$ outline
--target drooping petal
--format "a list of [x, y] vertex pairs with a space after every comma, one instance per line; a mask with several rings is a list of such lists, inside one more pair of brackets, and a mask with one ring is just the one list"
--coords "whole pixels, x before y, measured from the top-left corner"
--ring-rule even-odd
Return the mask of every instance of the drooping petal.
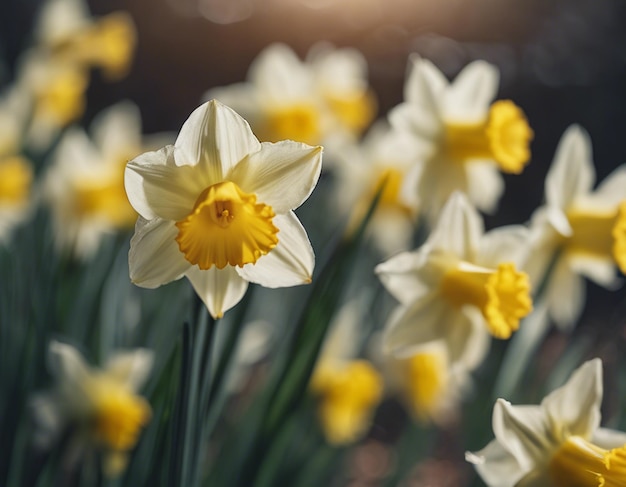
[[588, 135], [581, 127], [573, 125], [566, 130], [559, 143], [553, 163], [546, 177], [546, 199], [548, 206], [555, 206], [562, 209], [566, 209], [570, 206], [577, 196], [590, 192], [595, 181], [595, 172], [591, 152], [591, 142]]
[[256, 262], [236, 269], [240, 276], [248, 281], [270, 288], [284, 287], [310, 283], [315, 262], [313, 250], [305, 230], [296, 216], [292, 211], [282, 215], [278, 215], [273, 218], [273, 223], [279, 228], [278, 237], [278, 245]]
[[[125, 101], [117, 104], [104, 111], [95, 118], [92, 124], [92, 128], [93, 138], [96, 144], [105, 155], [109, 155], [113, 157], [118, 156], [128, 150], [138, 150], [141, 146], [141, 118], [139, 110], [137, 106], [129, 101]], [[125, 154], [131, 156], [134, 154]]]
[[446, 338], [450, 352], [451, 360], [469, 371], [473, 370], [482, 364], [489, 350], [491, 342], [491, 336], [488, 332], [484, 317], [478, 308], [471, 306], [464, 306], [460, 313], [456, 310], [449, 310], [444, 318], [447, 327]]
[[504, 190], [504, 180], [497, 167], [492, 161], [484, 162], [472, 161], [472, 163], [466, 165], [465, 170], [467, 178], [467, 192], [469, 199], [479, 210], [489, 214], [495, 213]]
[[240, 277], [233, 266], [228, 266], [223, 269], [218, 269], [214, 266], [208, 270], [201, 270], [196, 266], [191, 266], [186, 273], [186, 275], [197, 294], [207, 307], [209, 312], [213, 318], [221, 318], [225, 312], [233, 307], [243, 298], [248, 286], [248, 281]]
[[447, 120], [474, 122], [486, 119], [491, 102], [496, 98], [499, 82], [499, 73], [497, 67], [485, 61], [477, 60], [467, 65], [456, 77], [446, 92], [444, 99], [444, 112]]
[[529, 232], [527, 228], [521, 225], [508, 225], [493, 229], [486, 233], [482, 236], [476, 256], [475, 264], [487, 267], [497, 267], [498, 264], [504, 262], [510, 262], [514, 263], [518, 266], [525, 261], [528, 251]]
[[125, 172], [125, 186], [128, 198], [134, 209], [144, 218], [150, 220], [156, 218], [178, 221], [191, 212], [198, 196], [209, 184], [193, 167], [187, 166], [178, 167], [175, 163], [174, 146], [167, 146], [160, 150], [142, 154], [128, 163]]
[[129, 261], [130, 280], [137, 285], [146, 288], [155, 288], [167, 283], [181, 278], [185, 272], [191, 265], [184, 257], [175, 240], [178, 230], [173, 221], [159, 219], [147, 220], [140, 217], [137, 222], [134, 234], [130, 242]]
[[546, 292], [546, 299], [549, 304], [549, 312], [556, 325], [563, 331], [568, 331], [575, 325], [581, 313], [585, 303], [585, 283], [583, 278], [574, 273], [570, 267], [567, 256], [561, 256], [554, 266], [550, 278]]
[[608, 450], [626, 445], [626, 433], [621, 431], [601, 427], [595, 430], [591, 438], [592, 443], [600, 447]]
[[114, 378], [119, 382], [124, 384], [132, 390], [137, 391], [145, 382], [148, 377], [154, 361], [154, 355], [152, 351], [147, 349], [137, 349], [129, 352], [121, 352], [117, 353], [108, 359], [105, 368], [106, 373]]
[[477, 211], [469, 202], [463, 193], [455, 192], [451, 196], [441, 212], [439, 220], [428, 241], [434, 249], [451, 254], [462, 260], [473, 262], [483, 233], [483, 223]]
[[498, 440], [492, 440], [486, 447], [476, 453], [466, 452], [465, 459], [470, 463], [474, 464], [477, 471], [485, 483], [490, 487], [515, 487], [520, 479], [524, 474], [514, 456], [502, 447]]
[[49, 346], [48, 355], [48, 362], [50, 371], [58, 380], [65, 381], [74, 384], [80, 384], [84, 378], [88, 376], [90, 372], [88, 367], [79, 351], [71, 345], [56, 341], [52, 341]]
[[260, 150], [247, 157], [225, 177], [234, 182], [247, 193], [256, 194], [258, 201], [270, 205], [277, 214], [285, 213], [300, 206], [308, 197], [314, 189], [321, 171], [322, 153], [322, 148], [309, 146], [302, 143], [291, 141], [284, 141], [275, 143], [263, 143]]
[[576, 253], [568, 256], [569, 261], [572, 271], [591, 280], [597, 284], [609, 289], [616, 289], [621, 283], [621, 279], [617, 277], [616, 273], [615, 264], [612, 258], [608, 257], [604, 258], [581, 253]]
[[413, 252], [403, 252], [392, 257], [386, 261], [376, 266], [375, 272], [378, 276], [385, 287], [401, 304], [408, 305], [415, 300], [420, 298], [429, 291], [429, 286], [423, 282], [421, 274], [419, 270], [423, 265], [427, 256], [422, 250]]
[[175, 143], [175, 162], [177, 166], [189, 165], [194, 166], [198, 165], [201, 173], [205, 175], [209, 184], [214, 184], [223, 180], [224, 176], [247, 155], [259, 150], [261, 146], [259, 142], [252, 132], [247, 122], [232, 109], [214, 99], [195, 109], [183, 125]]
[[446, 310], [446, 304], [443, 300], [437, 299], [436, 293], [429, 293], [416, 300], [409, 306], [401, 306], [394, 311], [388, 320], [383, 337], [383, 348], [385, 353], [389, 353], [399, 358], [411, 356], [421, 346], [437, 340], [445, 339], [445, 327], [441, 326], [443, 316]]
[[596, 358], [585, 363], [575, 371], [565, 385], [555, 390], [543, 399], [541, 406], [546, 412], [547, 419], [550, 423], [550, 429], [557, 442], [571, 436], [580, 436], [589, 440], [600, 423], [600, 407], [603, 393], [602, 372], [602, 361]]
[[498, 399], [493, 410], [492, 426], [496, 438], [505, 450], [515, 457], [523, 472], [528, 472], [537, 464], [543, 462], [553, 449], [550, 436], [542, 409], [538, 406], [514, 406], [502, 399]]
[[439, 101], [443, 93], [448, 86], [448, 81], [438, 68], [430, 61], [415, 55], [410, 58], [407, 79], [404, 86], [404, 98], [407, 102], [421, 105], [429, 110], [438, 111]]

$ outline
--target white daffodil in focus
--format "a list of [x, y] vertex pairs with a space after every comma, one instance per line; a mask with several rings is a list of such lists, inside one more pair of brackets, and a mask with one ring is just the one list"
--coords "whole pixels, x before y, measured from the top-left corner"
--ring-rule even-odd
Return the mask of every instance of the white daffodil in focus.
[[310, 283], [314, 264], [314, 256], [307, 234], [292, 210], [301, 205], [314, 189], [321, 170], [322, 149], [291, 141], [261, 144], [253, 134], [246, 121], [231, 109], [214, 100], [197, 108], [184, 124], [174, 145], [166, 147], [159, 151], [142, 154], [127, 165], [125, 183], [130, 202], [140, 215], [131, 244], [129, 259], [131, 280], [139, 286], [153, 288], [186, 276], [213, 317], [220, 317], [242, 298], [250, 281], [272, 288]]
[[544, 293], [550, 316], [560, 328], [567, 329], [574, 325], [579, 317], [585, 302], [585, 277], [604, 287], [611, 288], [619, 283], [616, 273], [616, 267], [626, 274], [626, 165], [619, 166], [594, 190], [595, 174], [589, 137], [579, 126], [571, 126], [562, 136], [552, 165], [546, 177], [545, 192], [546, 204], [535, 212], [532, 221], [532, 251], [526, 267], [534, 282], [538, 283], [547, 278]]
[[466, 454], [466, 459], [475, 465], [478, 472], [488, 487], [616, 487], [626, 485], [626, 434], [618, 431], [600, 428], [600, 409], [603, 392], [601, 359], [594, 359], [584, 364], [574, 372], [568, 382], [545, 397], [539, 406], [514, 406], [501, 398], [496, 402], [493, 413], [493, 427], [495, 439], [481, 451]]
[[509, 100], [493, 101], [497, 93], [499, 74], [496, 67], [484, 61], [475, 61], [463, 69], [453, 82], [449, 82], [445, 77], [430, 61], [413, 56], [404, 89], [405, 101], [391, 111], [389, 115], [390, 122], [395, 129], [411, 134], [420, 147], [419, 164], [416, 170], [414, 190], [427, 206], [422, 209], [434, 220], [450, 195], [456, 190], [465, 192], [473, 204], [482, 211], [494, 212], [503, 189], [503, 182], [499, 171], [516, 174], [520, 174], [530, 158], [529, 144], [533, 134], [521, 109]]
[[419, 209], [419, 201], [407, 179], [415, 162], [416, 148], [411, 137], [406, 134], [389, 130], [387, 126], [379, 124], [372, 127], [361, 144], [345, 145], [335, 158], [337, 181], [337, 188], [334, 192], [339, 208], [350, 214], [353, 224], [360, 222], [371, 204], [376, 193], [384, 182], [385, 185], [374, 214], [367, 228], [368, 235], [385, 257], [409, 248], [414, 231]]
[[141, 431], [150, 419], [151, 409], [146, 400], [136, 393], [147, 378], [152, 366], [152, 352], [142, 349], [117, 353], [110, 358], [102, 369], [94, 369], [87, 365], [79, 352], [72, 346], [58, 342], [51, 342], [49, 350], [49, 368], [56, 381], [56, 386], [52, 391], [35, 397], [32, 404], [36, 422], [36, 441], [42, 447], [50, 448], [68, 427], [72, 430], [72, 440], [68, 444], [67, 458], [75, 460], [91, 451], [99, 451], [102, 455], [104, 473], [110, 477], [115, 477], [122, 473], [127, 463], [127, 457], [138, 441]]
[[358, 358], [360, 342], [358, 335], [357, 328], [360, 323], [359, 302], [355, 300], [344, 305], [330, 326], [328, 335], [311, 379], [310, 390], [318, 398], [318, 415], [325, 438], [331, 445], [343, 445], [355, 442], [366, 432], [371, 423], [374, 412], [383, 395], [383, 380], [376, 368], [367, 360]]
[[335, 49], [326, 44], [314, 46], [306, 62], [301, 61], [290, 47], [283, 44], [273, 44], [260, 53], [250, 66], [247, 82], [209, 90], [205, 98], [216, 98], [230, 106], [247, 119], [258, 138], [263, 141], [276, 141], [288, 139], [315, 145], [323, 142], [326, 146], [330, 139], [354, 138], [360, 135], [374, 117], [376, 104], [366, 81], [367, 66], [362, 55], [353, 49]]
[[53, 155], [52, 164], [45, 176], [43, 187], [43, 198], [52, 211], [56, 242], [59, 248], [68, 249], [80, 258], [89, 258], [96, 252], [102, 238], [106, 235], [132, 228], [138, 216], [130, 204], [124, 188], [124, 171], [127, 161], [145, 149], [142, 141], [140, 116], [137, 107], [125, 101], [110, 108], [95, 119], [92, 125], [92, 140], [79, 128], [68, 129]]
[[484, 233], [482, 221], [478, 213], [462, 193], [454, 193], [444, 208], [435, 228], [424, 245], [415, 251], [402, 253], [377, 266], [375, 270], [385, 287], [401, 304], [387, 322], [383, 345], [386, 351], [404, 357], [415, 354], [424, 346], [443, 339], [448, 350], [450, 363], [462, 365], [466, 370], [473, 370], [482, 360], [487, 350], [489, 334], [501, 339], [507, 339], [518, 328], [520, 319], [527, 315], [532, 307], [528, 275], [517, 270], [517, 263], [523, 258], [524, 228], [516, 226], [504, 227]]

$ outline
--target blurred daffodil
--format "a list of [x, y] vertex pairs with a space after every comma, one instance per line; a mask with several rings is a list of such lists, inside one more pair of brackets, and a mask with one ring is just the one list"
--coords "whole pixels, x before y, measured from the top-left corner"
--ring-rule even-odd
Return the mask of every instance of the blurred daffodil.
[[573, 326], [580, 315], [585, 302], [585, 277], [604, 287], [614, 287], [618, 282], [616, 266], [626, 274], [626, 164], [613, 171], [594, 191], [595, 175], [591, 152], [591, 143], [587, 134], [579, 126], [572, 126], [564, 134], [558, 146], [554, 160], [546, 178], [545, 195], [547, 204], [537, 210], [532, 219], [532, 248], [526, 268], [536, 284], [547, 278], [544, 294], [549, 313], [559, 327], [566, 328]]
[[102, 455], [104, 473], [110, 477], [118, 476], [125, 468], [129, 453], [137, 443], [141, 431], [150, 419], [151, 409], [146, 400], [137, 394], [138, 389], [144, 384], [152, 366], [152, 353], [144, 349], [114, 354], [101, 369], [94, 369], [88, 366], [79, 352], [72, 346], [54, 341], [49, 346], [49, 369], [56, 381], [56, 387], [51, 392], [35, 397], [33, 405], [37, 429], [35, 438], [40, 446], [49, 448], [68, 428], [72, 433], [72, 440], [68, 443], [67, 457], [75, 459], [92, 451], [99, 451]]
[[367, 230], [376, 247], [386, 256], [392, 255], [409, 247], [412, 238], [419, 209], [419, 201], [407, 178], [415, 162], [415, 148], [412, 138], [406, 134], [389, 130], [386, 125], [375, 125], [360, 144], [344, 145], [343, 150], [337, 154], [335, 163], [337, 179], [337, 187], [334, 193], [339, 206], [346, 213], [350, 213], [353, 223], [361, 221], [380, 186], [384, 183], [384, 188], [372, 219]]
[[242, 298], [250, 281], [272, 288], [310, 283], [314, 262], [314, 255], [307, 234], [293, 211], [306, 200], [314, 188], [320, 173], [322, 149], [291, 141], [260, 143], [244, 119], [231, 109], [214, 100], [197, 108], [184, 124], [174, 145], [164, 147], [161, 151], [142, 154], [127, 165], [125, 183], [130, 202], [140, 215], [131, 244], [129, 259], [131, 280], [139, 286], [153, 288], [186, 276], [213, 317], [220, 317]]
[[363, 56], [354, 49], [335, 49], [326, 44], [314, 46], [306, 62], [301, 61], [289, 47], [283, 44], [273, 44], [260, 53], [250, 66], [247, 82], [209, 90], [206, 98], [216, 98], [232, 107], [248, 120], [259, 139], [263, 141], [276, 141], [288, 139], [314, 145], [322, 143], [327, 147], [331, 139], [350, 139], [360, 135], [373, 119], [375, 112], [375, 101], [366, 81], [367, 67]]
[[584, 364], [574, 372], [568, 382], [545, 397], [539, 406], [514, 406], [501, 398], [496, 402], [493, 413], [493, 427], [495, 439], [479, 452], [466, 454], [467, 460], [475, 465], [478, 472], [489, 487], [604, 487], [626, 485], [626, 434], [620, 432], [599, 427], [601, 418], [600, 407], [603, 393], [601, 360], [595, 359]]
[[130, 16], [123, 12], [116, 12], [97, 18], [92, 18], [88, 11], [87, 4], [82, 0], [50, 0], [45, 2], [36, 27], [36, 36], [38, 43], [38, 48], [57, 60], [86, 68], [95, 67], [101, 68], [107, 77], [115, 79], [125, 76], [129, 69], [136, 41], [135, 27]]
[[140, 116], [137, 107], [125, 101], [110, 108], [93, 121], [91, 140], [80, 128], [72, 128], [65, 133], [54, 154], [52, 164], [45, 177], [43, 191], [44, 201], [50, 205], [54, 219], [55, 239], [59, 247], [70, 249], [78, 258], [88, 258], [95, 253], [103, 236], [112, 233], [133, 227], [137, 217], [126, 195], [124, 185], [124, 171], [127, 161], [145, 149], [142, 139]]
[[528, 275], [516, 269], [516, 262], [523, 258], [524, 228], [515, 226], [504, 227], [484, 233], [482, 222], [477, 212], [462, 193], [454, 193], [442, 211], [439, 221], [425, 244], [415, 251], [401, 253], [376, 267], [376, 271], [385, 287], [401, 304], [387, 322], [384, 343], [385, 350], [399, 356], [409, 356], [435, 341], [445, 341], [452, 364], [459, 362], [470, 371], [481, 362], [486, 352], [489, 334], [505, 340], [518, 328], [520, 319], [530, 312], [532, 305]]
[[361, 313], [360, 308], [362, 303], [354, 299], [343, 306], [329, 327], [329, 333], [322, 350], [312, 377], [310, 387], [311, 391], [318, 399], [318, 414], [324, 435], [329, 443], [338, 446], [352, 443], [358, 440], [369, 428], [376, 407], [383, 398], [383, 379], [372, 363], [364, 359], [358, 358], [363, 341], [358, 332]]
[[473, 204], [482, 211], [493, 212], [503, 191], [503, 182], [499, 171], [515, 174], [520, 174], [530, 158], [529, 143], [533, 135], [522, 110], [509, 100], [493, 101], [497, 92], [499, 75], [496, 67], [483, 61], [475, 61], [462, 70], [452, 83], [429, 61], [415, 56], [411, 62], [404, 90], [405, 101], [391, 111], [389, 117], [392, 126], [398, 130], [412, 135], [420, 147], [419, 164], [416, 170], [414, 190], [425, 203], [424, 210], [433, 220], [454, 190], [464, 191]]

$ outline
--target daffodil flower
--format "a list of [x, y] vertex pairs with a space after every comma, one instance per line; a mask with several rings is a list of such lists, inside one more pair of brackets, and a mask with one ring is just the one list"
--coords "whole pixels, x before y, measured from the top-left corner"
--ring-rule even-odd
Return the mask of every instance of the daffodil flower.
[[390, 124], [397, 130], [411, 134], [420, 147], [419, 164], [416, 169], [414, 190], [425, 205], [423, 209], [433, 221], [449, 196], [456, 190], [465, 192], [473, 204], [482, 211], [494, 212], [503, 189], [503, 182], [499, 171], [508, 173], [519, 174], [530, 159], [529, 143], [532, 137], [532, 132], [521, 109], [509, 100], [493, 101], [497, 92], [499, 75], [496, 67], [483, 61], [475, 61], [462, 70], [452, 83], [429, 61], [415, 56], [412, 60], [404, 89], [405, 101], [392, 110], [389, 115]]
[[291, 286], [310, 282], [314, 263], [314, 256], [307, 234], [292, 210], [304, 202], [313, 190], [320, 174], [322, 149], [295, 142], [259, 143], [246, 121], [231, 109], [214, 100], [197, 108], [184, 124], [174, 145], [166, 147], [159, 151], [142, 154], [127, 165], [125, 180], [128, 197], [140, 216], [131, 243], [129, 258], [131, 280], [139, 286], [153, 288], [186, 276], [213, 317], [220, 317], [241, 299], [250, 281], [269, 287]]
[[484, 233], [482, 221], [477, 212], [462, 193], [454, 193], [442, 211], [439, 221], [425, 244], [415, 251], [402, 253], [377, 266], [375, 270], [385, 287], [401, 304], [387, 322], [383, 345], [386, 351], [401, 356], [411, 356], [422, 347], [442, 339], [446, 344], [452, 364], [460, 363], [469, 371], [482, 361], [487, 349], [489, 334], [501, 339], [507, 339], [518, 328], [520, 319], [530, 312], [532, 306], [528, 275], [517, 270], [516, 263], [523, 258], [523, 243], [525, 239], [525, 228], [516, 226], [504, 227]]
[[129, 103], [121, 103], [110, 108], [95, 119], [92, 125], [93, 139], [89, 138], [85, 132], [78, 128], [72, 128], [65, 133], [53, 155], [52, 164], [44, 178], [43, 193], [44, 201], [49, 204], [52, 211], [57, 246], [62, 249], [69, 249], [79, 258], [89, 258], [96, 252], [101, 240], [105, 235], [133, 228], [137, 216], [126, 195], [124, 184], [124, 172], [127, 161], [145, 148], [142, 138], [140, 117], [137, 107]]
[[150, 419], [151, 409], [146, 400], [136, 393], [146, 380], [152, 366], [152, 352], [142, 349], [114, 354], [101, 369], [94, 369], [88, 366], [79, 352], [72, 346], [54, 341], [49, 346], [49, 367], [56, 381], [56, 388], [50, 392], [33, 398], [33, 407], [37, 428], [36, 440], [39, 445], [50, 448], [66, 427], [72, 428], [74, 440], [68, 444], [76, 451], [67, 452], [69, 458], [84, 455], [89, 448], [102, 452], [104, 473], [111, 477], [118, 476], [125, 468], [128, 455], [137, 442], [142, 429]]
[[232, 107], [248, 120], [259, 139], [263, 141], [276, 141], [288, 139], [315, 145], [323, 142], [326, 147], [331, 140], [343, 140], [359, 136], [372, 120], [375, 113], [375, 102], [366, 80], [366, 63], [361, 54], [352, 49], [334, 49], [328, 45], [315, 45], [305, 63], [285, 44], [273, 44], [262, 51], [250, 66], [247, 82], [213, 89], [207, 92], [206, 98], [216, 98]]
[[558, 146], [553, 163], [547, 175], [545, 189], [546, 204], [535, 212], [531, 223], [532, 247], [529, 260], [525, 266], [535, 283], [542, 281], [549, 268], [544, 294], [549, 313], [556, 325], [563, 329], [573, 326], [580, 315], [585, 302], [585, 277], [604, 287], [611, 288], [617, 286], [616, 265], [622, 272], [626, 272], [626, 165], [619, 166], [594, 191], [595, 175], [591, 152], [591, 143], [587, 134], [579, 126], [571, 126], [564, 134]]
[[368, 235], [379, 250], [386, 256], [392, 255], [409, 247], [414, 231], [419, 212], [419, 200], [413, 191], [408, 190], [411, 186], [407, 179], [415, 162], [415, 149], [412, 138], [406, 134], [390, 130], [387, 125], [377, 124], [371, 129], [361, 143], [345, 145], [335, 157], [335, 173], [337, 177], [337, 188], [334, 192], [339, 208], [350, 215], [352, 222], [360, 222], [379, 188], [384, 182], [384, 188], [373, 216], [367, 228]]
[[574, 372], [568, 382], [545, 397], [539, 406], [514, 406], [503, 399], [498, 399], [493, 410], [493, 427], [495, 439], [479, 452], [466, 454], [466, 459], [475, 465], [477, 471], [489, 487], [604, 487], [626, 485], [626, 434], [620, 432], [599, 427], [601, 418], [600, 407], [603, 393], [602, 376], [602, 364], [599, 358], [584, 364]]

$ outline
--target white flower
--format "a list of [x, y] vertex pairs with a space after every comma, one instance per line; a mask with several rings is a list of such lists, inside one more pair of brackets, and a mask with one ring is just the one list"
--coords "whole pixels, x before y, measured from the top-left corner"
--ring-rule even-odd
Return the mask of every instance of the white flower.
[[132, 205], [140, 215], [131, 244], [129, 259], [131, 280], [139, 286], [153, 288], [186, 276], [213, 316], [220, 317], [241, 299], [250, 281], [269, 287], [291, 286], [310, 282], [314, 263], [314, 256], [307, 234], [292, 210], [306, 200], [315, 186], [320, 173], [322, 149], [290, 141], [275, 143], [260, 143], [252, 133], [246, 121], [231, 109], [216, 101], [210, 101], [197, 108], [184, 124], [174, 145], [141, 155], [128, 164], [125, 179], [127, 192]]
[[152, 366], [153, 354], [145, 349], [117, 353], [110, 358], [102, 369], [93, 369], [85, 363], [80, 353], [73, 346], [53, 341], [49, 349], [49, 368], [56, 381], [56, 388], [51, 392], [35, 397], [32, 404], [37, 426], [36, 439], [39, 445], [50, 448], [67, 427], [72, 428], [73, 440], [69, 444], [72, 451], [65, 452], [69, 458], [82, 456], [89, 447], [103, 451], [103, 467], [106, 474], [113, 477], [120, 474], [125, 467], [128, 454], [137, 442], [141, 429], [150, 420], [151, 410], [149, 405], [137, 392], [147, 378]]
[[[624, 272], [626, 271], [626, 165], [620, 166], [594, 190], [595, 174], [591, 152], [591, 143], [587, 134], [579, 126], [572, 126], [564, 133], [557, 149], [553, 163], [547, 175], [545, 192], [546, 204], [537, 210], [532, 219], [532, 248], [526, 268], [536, 284], [547, 278], [544, 295], [551, 316], [559, 327], [566, 328], [573, 326], [581, 313], [585, 302], [585, 277], [604, 287], [610, 288], [617, 286], [616, 265]], [[550, 267], [549, 275], [545, 275]]]
[[335, 49], [326, 44], [315, 45], [305, 63], [285, 44], [273, 44], [260, 53], [250, 66], [247, 82], [209, 90], [204, 98], [215, 98], [232, 107], [249, 121], [256, 135], [262, 141], [295, 140], [310, 144], [328, 143], [332, 140], [341, 140], [357, 137], [369, 124], [374, 117], [375, 103], [366, 81], [366, 64], [362, 55], [353, 49]]
[[413, 57], [404, 90], [405, 101], [390, 112], [389, 119], [393, 127], [400, 131], [410, 133], [420, 147], [419, 165], [416, 169], [415, 184], [414, 188], [430, 218], [434, 219], [445, 202], [454, 190], [464, 191], [478, 209], [488, 212], [494, 212], [503, 189], [503, 182], [498, 170], [519, 174], [531, 156], [528, 146], [532, 133], [522, 111], [509, 100], [492, 103], [497, 93], [499, 75], [495, 67], [483, 61], [476, 61], [470, 64], [450, 83], [432, 63], [418, 57]]
[[602, 363], [598, 358], [584, 364], [574, 372], [568, 382], [545, 397], [539, 406], [514, 406], [501, 398], [496, 402], [493, 413], [493, 427], [495, 439], [479, 452], [466, 454], [466, 459], [475, 465], [478, 472], [489, 487], [572, 487], [621, 486], [626, 485], [626, 434], [617, 431], [600, 428], [602, 392]]
[[353, 222], [360, 222], [364, 216], [382, 182], [385, 181], [385, 186], [380, 198], [375, 212], [367, 228], [368, 235], [386, 257], [408, 248], [412, 239], [419, 210], [418, 199], [414, 191], [407, 191], [412, 185], [406, 183], [406, 179], [415, 163], [415, 149], [412, 138], [406, 134], [390, 130], [386, 125], [378, 124], [372, 128], [361, 144], [346, 145], [336, 156], [337, 187], [334, 193], [339, 207], [350, 214]]
[[140, 117], [137, 107], [129, 103], [121, 103], [110, 108], [95, 119], [92, 125], [92, 140], [79, 128], [69, 129], [62, 138], [53, 156], [52, 164], [45, 176], [43, 191], [44, 201], [50, 205], [54, 219], [55, 239], [59, 248], [67, 248], [80, 258], [90, 258], [97, 250], [103, 236], [122, 230], [132, 228], [138, 216], [129, 203], [124, 186], [124, 168], [128, 160], [145, 149], [142, 139]]
[[488, 344], [488, 331], [497, 338], [507, 338], [519, 327], [519, 320], [531, 310], [530, 288], [527, 275], [516, 270], [515, 262], [522, 258], [522, 246], [525, 236], [525, 228], [515, 226], [499, 228], [484, 234], [481, 218], [462, 193], [454, 193], [444, 208], [435, 228], [424, 245], [415, 251], [402, 253], [377, 266], [375, 270], [385, 287], [401, 304], [387, 322], [383, 345], [387, 352], [406, 357], [439, 340], [445, 340], [451, 364], [460, 363], [467, 371], [474, 368], [483, 360]]

